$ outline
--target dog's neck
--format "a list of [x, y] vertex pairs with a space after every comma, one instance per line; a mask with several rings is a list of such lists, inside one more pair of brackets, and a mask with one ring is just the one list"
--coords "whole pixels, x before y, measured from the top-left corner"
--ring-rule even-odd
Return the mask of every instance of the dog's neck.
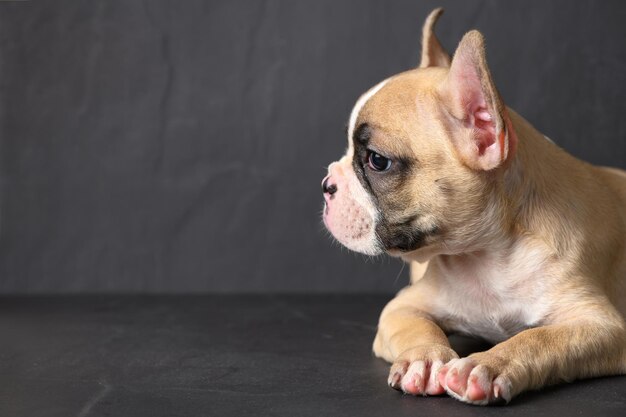
[[[506, 214], [511, 228], [508, 233], [509, 239], [518, 239], [521, 235], [535, 238], [543, 241], [553, 253], [560, 254], [568, 248], [564, 247], [571, 241], [577, 222], [584, 221], [581, 217], [587, 215], [589, 208], [585, 206], [585, 200], [576, 198], [582, 194], [591, 195], [597, 191], [595, 178], [590, 177], [585, 163], [566, 153], [519, 115], [511, 111], [511, 119], [518, 136], [518, 149], [510, 167], [503, 175], [504, 190], [507, 200]], [[579, 193], [572, 193], [571, 189], [576, 189]]]

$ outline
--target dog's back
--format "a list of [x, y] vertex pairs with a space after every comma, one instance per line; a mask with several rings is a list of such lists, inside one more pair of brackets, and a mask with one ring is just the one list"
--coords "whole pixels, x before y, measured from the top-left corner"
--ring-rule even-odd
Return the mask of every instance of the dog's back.
[[[615, 168], [609, 167], [600, 167], [599, 169], [602, 175], [605, 179], [609, 187], [614, 190], [616, 194], [620, 200], [623, 208], [626, 208], [626, 171]], [[621, 212], [626, 222], [626, 209]]]
[[[607, 167], [598, 167], [599, 174], [614, 194], [617, 200], [618, 210], [621, 214], [622, 224], [615, 227], [621, 227], [623, 235], [626, 235], [626, 171], [615, 168]], [[626, 244], [623, 244], [621, 260], [617, 262], [620, 264], [617, 275], [620, 280], [619, 290], [616, 293], [616, 299], [614, 301], [624, 318], [626, 318]]]

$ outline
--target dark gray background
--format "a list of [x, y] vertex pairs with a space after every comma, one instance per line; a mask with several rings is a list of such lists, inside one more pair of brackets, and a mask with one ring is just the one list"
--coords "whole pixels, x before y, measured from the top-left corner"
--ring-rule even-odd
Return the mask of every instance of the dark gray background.
[[465, 31], [477, 27], [486, 35], [490, 67], [506, 102], [567, 150], [593, 163], [626, 167], [626, 2], [620, 1], [295, 1], [152, 1], [0, 2], [0, 186], [0, 292], [36, 292], [355, 291], [390, 291], [407, 283], [399, 261], [380, 258], [371, 260], [350, 253], [330, 240], [320, 223], [321, 196], [319, 186], [327, 164], [341, 155], [346, 145], [343, 128], [357, 95], [381, 79], [417, 64], [421, 23], [431, 9], [442, 4], [447, 10], [437, 29], [442, 42], [451, 52]]

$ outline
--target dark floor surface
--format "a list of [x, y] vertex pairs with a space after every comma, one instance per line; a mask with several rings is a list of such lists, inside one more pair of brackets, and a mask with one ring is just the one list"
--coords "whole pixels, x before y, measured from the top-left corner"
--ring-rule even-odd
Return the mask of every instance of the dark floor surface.
[[[626, 377], [612, 377], [578, 382], [523, 395], [507, 406], [485, 408], [465, 405], [447, 397], [417, 398], [403, 395], [386, 387], [388, 365], [372, 356], [370, 348], [378, 313], [388, 298], [381, 296], [66, 296], [62, 297], [1, 297], [0, 302], [0, 417], [107, 416], [123, 417], [160, 416], [432, 416], [626, 416]], [[454, 338], [454, 345], [463, 353], [481, 348], [478, 342]]]

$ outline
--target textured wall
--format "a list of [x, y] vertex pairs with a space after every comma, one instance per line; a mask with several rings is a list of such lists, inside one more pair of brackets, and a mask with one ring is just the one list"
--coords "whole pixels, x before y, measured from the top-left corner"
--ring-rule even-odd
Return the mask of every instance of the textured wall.
[[343, 128], [356, 97], [378, 80], [417, 64], [421, 23], [431, 9], [442, 4], [447, 10], [437, 29], [441, 40], [451, 51], [466, 30], [478, 28], [486, 35], [490, 67], [506, 102], [567, 150], [591, 162], [626, 167], [626, 3], [622, 1], [358, 1], [152, 1], [0, 2], [0, 202], [0, 292], [197, 291], [389, 291], [407, 282], [399, 262], [385, 258], [365, 259], [333, 244], [318, 220], [322, 202], [319, 186], [326, 165], [342, 153], [346, 145]]

